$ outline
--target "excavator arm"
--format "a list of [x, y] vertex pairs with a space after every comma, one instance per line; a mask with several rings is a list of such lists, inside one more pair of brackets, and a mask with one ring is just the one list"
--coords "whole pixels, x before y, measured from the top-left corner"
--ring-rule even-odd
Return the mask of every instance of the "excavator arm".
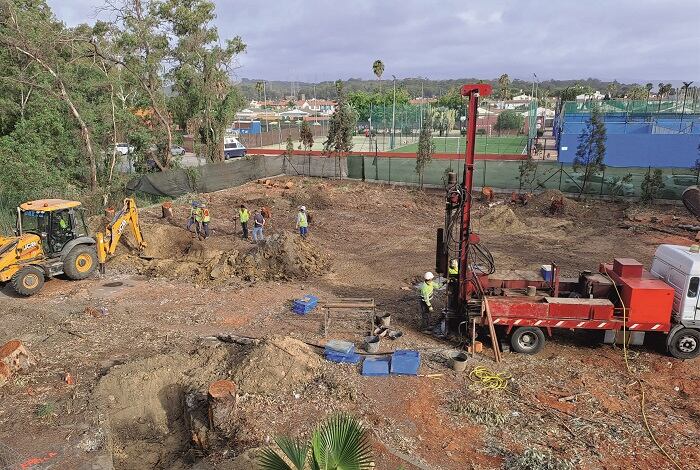
[[125, 198], [123, 207], [120, 211], [116, 213], [112, 221], [106, 227], [104, 233], [98, 232], [96, 236], [98, 259], [100, 266], [100, 271], [104, 273], [104, 265], [108, 257], [114, 254], [124, 230], [129, 227], [141, 252], [146, 246], [139, 222], [136, 204], [134, 198]]

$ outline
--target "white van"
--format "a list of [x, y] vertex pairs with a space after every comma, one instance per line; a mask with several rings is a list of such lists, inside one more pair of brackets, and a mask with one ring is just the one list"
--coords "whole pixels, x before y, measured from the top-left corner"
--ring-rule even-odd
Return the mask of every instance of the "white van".
[[224, 159], [227, 160], [231, 158], [245, 157], [246, 153], [246, 147], [235, 137], [225, 137], [224, 142]]

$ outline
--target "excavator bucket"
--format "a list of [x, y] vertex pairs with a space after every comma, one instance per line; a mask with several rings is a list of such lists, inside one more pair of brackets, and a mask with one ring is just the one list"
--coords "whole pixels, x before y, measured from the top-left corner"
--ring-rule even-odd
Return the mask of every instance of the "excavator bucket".
[[683, 203], [688, 210], [690, 212], [697, 217], [700, 217], [700, 188], [697, 186], [691, 186], [683, 191], [681, 198]]

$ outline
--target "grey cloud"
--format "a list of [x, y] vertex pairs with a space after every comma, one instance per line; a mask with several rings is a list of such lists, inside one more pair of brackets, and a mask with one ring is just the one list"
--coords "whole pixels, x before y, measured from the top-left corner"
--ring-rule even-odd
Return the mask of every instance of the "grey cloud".
[[[386, 63], [385, 76], [442, 78], [471, 76], [494, 77], [505, 72], [516, 77], [529, 78], [534, 71], [541, 78], [569, 78], [593, 76], [610, 79], [700, 79], [700, 2], [693, 0], [546, 1], [542, 0], [496, 1], [359, 0], [355, 1], [293, 0], [262, 2], [216, 0], [218, 17], [216, 22], [222, 37], [240, 35], [248, 45], [248, 52], [240, 58], [239, 77], [289, 79], [304, 81], [354, 77], [371, 78], [371, 64], [378, 57]], [[69, 24], [94, 21], [94, 13], [101, 0], [48, 0], [58, 15]]]

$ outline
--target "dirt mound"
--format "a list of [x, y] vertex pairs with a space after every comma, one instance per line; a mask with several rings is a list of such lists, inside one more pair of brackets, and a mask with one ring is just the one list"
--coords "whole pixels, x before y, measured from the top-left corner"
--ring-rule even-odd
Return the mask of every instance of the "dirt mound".
[[289, 192], [288, 196], [292, 204], [297, 207], [303, 205], [308, 207], [310, 211], [321, 209], [331, 208], [335, 204], [331, 193], [331, 189], [327, 186], [322, 184], [314, 187], [302, 187], [296, 188]]
[[[265, 241], [252, 248], [243, 242], [221, 242], [214, 245], [214, 239], [200, 241], [179, 227], [163, 224], [154, 224], [144, 228], [144, 236], [148, 245], [141, 258], [135, 252], [129, 253], [124, 252], [115, 258], [109, 265], [128, 271], [134, 270], [139, 273], [154, 277], [163, 277], [173, 279], [186, 279], [198, 282], [217, 282], [221, 283], [257, 280], [286, 280], [306, 277], [325, 272], [329, 265], [328, 259], [317, 251], [314, 247], [294, 234], [286, 233], [271, 236]], [[225, 249], [215, 249], [220, 245]]]
[[271, 337], [254, 346], [248, 353], [234, 368], [233, 379], [243, 393], [267, 394], [285, 390], [291, 390], [312, 381], [319, 372], [321, 365], [321, 358], [311, 347], [296, 339], [285, 337]]
[[530, 199], [527, 207], [531, 210], [543, 214], [551, 214], [550, 210], [552, 206], [552, 201], [563, 201], [563, 207], [559, 213], [567, 215], [576, 216], [580, 214], [585, 208], [578, 202], [572, 199], [565, 197], [561, 191], [557, 190], [547, 190], [543, 192], [535, 195]]
[[273, 235], [258, 246], [253, 252], [238, 259], [233, 270], [238, 276], [268, 279], [281, 279], [304, 278], [313, 274], [320, 274], [327, 270], [329, 263], [326, 257], [321, 254], [309, 243], [294, 234], [284, 233], [280, 235]]
[[479, 218], [477, 227], [481, 230], [488, 232], [517, 233], [525, 230], [528, 227], [518, 218], [510, 207], [506, 205], [498, 205], [491, 208]]

